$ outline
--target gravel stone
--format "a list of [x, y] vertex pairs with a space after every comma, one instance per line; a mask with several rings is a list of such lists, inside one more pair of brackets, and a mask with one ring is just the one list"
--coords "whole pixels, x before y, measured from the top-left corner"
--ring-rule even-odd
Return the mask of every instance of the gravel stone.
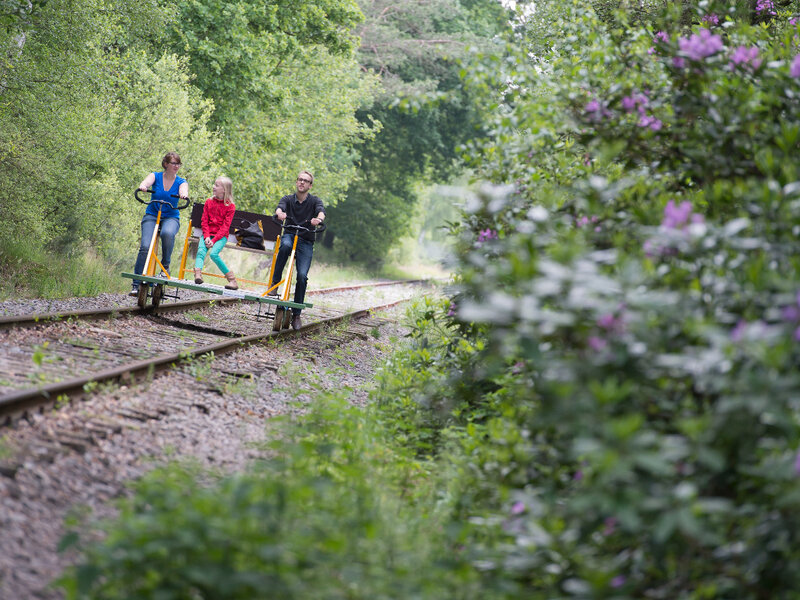
[[[114, 516], [113, 500], [127, 493], [127, 484], [157, 466], [171, 460], [189, 460], [223, 473], [236, 472], [261, 454], [256, 442], [264, 441], [270, 418], [280, 415], [298, 415], [314, 398], [316, 390], [348, 390], [350, 402], [363, 407], [369, 400], [369, 390], [376, 367], [401, 344], [405, 330], [399, 323], [406, 307], [400, 305], [372, 316], [385, 320], [375, 338], [368, 328], [353, 327], [353, 334], [340, 327], [336, 332], [293, 338], [280, 344], [268, 343], [219, 356], [212, 360], [198, 360], [139, 384], [110, 386], [79, 402], [30, 417], [0, 431], [0, 459], [20, 464], [13, 477], [0, 477], [0, 600], [54, 600], [64, 597], [48, 584], [76, 559], [76, 552], [57, 553], [57, 546], [65, 532], [64, 519], [75, 514], [100, 518]], [[91, 299], [20, 301], [0, 304], [0, 315], [39, 313], [113, 306], [130, 306], [136, 299], [118, 294], [105, 294]], [[396, 301], [399, 291], [389, 286], [352, 291], [325, 298], [324, 305], [355, 310]], [[82, 453], [52, 439], [71, 440], [84, 447]], [[314, 381], [310, 388], [302, 387], [305, 381]]]

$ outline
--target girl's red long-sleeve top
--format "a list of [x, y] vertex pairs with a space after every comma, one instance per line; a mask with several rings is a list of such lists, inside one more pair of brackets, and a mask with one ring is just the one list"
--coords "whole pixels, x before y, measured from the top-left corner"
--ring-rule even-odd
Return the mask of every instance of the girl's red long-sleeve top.
[[203, 237], [211, 237], [214, 244], [222, 238], [228, 236], [235, 210], [235, 204], [232, 202], [227, 205], [221, 200], [215, 197], [213, 197], [205, 201], [201, 224]]

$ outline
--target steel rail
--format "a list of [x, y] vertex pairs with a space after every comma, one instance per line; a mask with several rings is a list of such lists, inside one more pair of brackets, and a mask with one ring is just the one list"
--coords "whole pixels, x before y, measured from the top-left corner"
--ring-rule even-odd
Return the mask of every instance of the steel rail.
[[[27, 315], [0, 317], [0, 330], [16, 327], [26, 327], [63, 321], [73, 318], [83, 320], [104, 320], [118, 315], [147, 313], [155, 311], [150, 305], [144, 311], [137, 306], [126, 306], [107, 309], [92, 309], [69, 311], [61, 313], [43, 313]], [[209, 304], [213, 300], [205, 299], [176, 302], [171, 304], [163, 304], [154, 312], [177, 312], [189, 309], [198, 305]], [[216, 304], [229, 304], [242, 301], [238, 298], [224, 298], [214, 300]]]
[[189, 350], [161, 355], [150, 359], [142, 360], [105, 370], [94, 374], [15, 392], [0, 397], [0, 424], [6, 423], [15, 416], [57, 400], [62, 396], [75, 397], [88, 393], [85, 388], [88, 384], [114, 381], [135, 382], [136, 378], [165, 370], [192, 358], [212, 353], [221, 354], [264, 341], [270, 338], [288, 338], [309, 333], [328, 325], [332, 325], [350, 319], [356, 319], [368, 316], [371, 312], [393, 307], [410, 299], [402, 299], [394, 302], [312, 322], [298, 330], [289, 329], [278, 332], [271, 331], [234, 338]]
[[[67, 320], [71, 318], [83, 320], [104, 320], [119, 315], [130, 314], [178, 312], [188, 310], [196, 306], [210, 304], [226, 305], [239, 302], [251, 304], [253, 301], [236, 298], [215, 296], [211, 299], [203, 299], [189, 300], [166, 304], [162, 304], [157, 308], [148, 305], [145, 309], [141, 309], [137, 306], [128, 306], [105, 309], [92, 309], [68, 311], [60, 313], [40, 313], [36, 314], [0, 317], [0, 330], [8, 329], [16, 327], [28, 327]], [[431, 280], [417, 279], [409, 280], [367, 283], [314, 290], [307, 290], [306, 295], [312, 295], [332, 293], [370, 287], [393, 285], [425, 283]]]

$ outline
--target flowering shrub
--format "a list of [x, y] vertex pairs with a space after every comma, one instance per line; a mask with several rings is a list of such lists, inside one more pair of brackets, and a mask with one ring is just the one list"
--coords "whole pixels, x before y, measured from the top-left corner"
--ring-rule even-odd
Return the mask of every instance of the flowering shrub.
[[[491, 580], [515, 581], [524, 590], [542, 590], [542, 597], [791, 598], [800, 584], [800, 471], [798, 401], [800, 346], [800, 263], [797, 259], [800, 210], [800, 91], [797, 28], [770, 2], [759, 2], [752, 13], [738, 13], [723, 2], [701, 2], [691, 27], [665, 13], [639, 27], [618, 15], [616, 28], [604, 28], [583, 2], [542, 3], [504, 62], [512, 66], [497, 76], [507, 87], [491, 138], [464, 149], [478, 172], [499, 185], [522, 181], [525, 186], [485, 189], [466, 205], [467, 240], [488, 228], [504, 232], [490, 249], [464, 243], [454, 324], [471, 341], [478, 324], [487, 349], [448, 386], [476, 390], [458, 416], [467, 426], [451, 459], [460, 464], [455, 506], [471, 525], [473, 559]], [[475, 74], [476, 85], [487, 85], [486, 71]]]

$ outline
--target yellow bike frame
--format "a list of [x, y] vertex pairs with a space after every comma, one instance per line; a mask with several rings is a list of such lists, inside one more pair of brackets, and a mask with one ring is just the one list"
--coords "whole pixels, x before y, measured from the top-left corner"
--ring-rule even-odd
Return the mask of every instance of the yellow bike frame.
[[156, 222], [149, 248], [145, 268], [143, 274], [151, 277], [155, 276], [156, 268], [157, 264], [167, 276], [168, 280], [171, 278], [167, 270], [157, 256], [157, 242], [159, 235], [161, 214], [162, 212], [160, 203]]
[[[294, 237], [292, 249], [288, 262], [288, 269], [286, 277], [282, 280], [275, 284], [270, 286], [262, 295], [262, 297], [266, 296], [271, 291], [286, 283], [280, 300], [284, 301], [288, 301], [291, 290], [290, 291], [294, 267], [294, 259], [298, 237], [297, 232]], [[272, 282], [272, 277], [274, 273], [274, 268], [278, 252], [280, 248], [281, 238], [279, 236], [276, 242], [275, 251], [273, 257], [268, 281]]]

